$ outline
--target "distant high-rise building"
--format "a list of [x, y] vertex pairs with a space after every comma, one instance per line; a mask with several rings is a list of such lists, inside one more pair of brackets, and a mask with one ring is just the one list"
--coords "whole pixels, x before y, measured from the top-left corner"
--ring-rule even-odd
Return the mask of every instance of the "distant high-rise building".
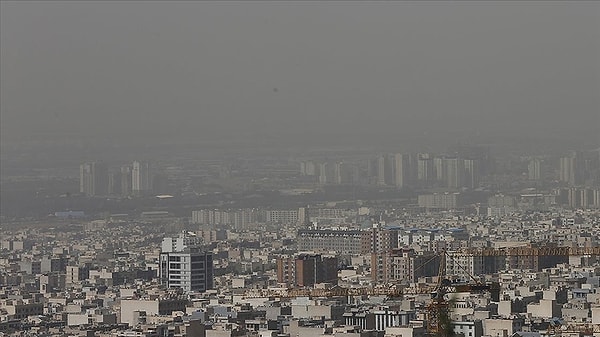
[[85, 193], [83, 194], [89, 195], [91, 194], [93, 185], [94, 185], [92, 171], [92, 164], [90, 163], [85, 163], [80, 165], [80, 193]]
[[560, 160], [559, 177], [560, 181], [566, 182], [570, 184], [574, 184], [575, 176], [575, 158], [569, 157], [561, 157]]
[[401, 188], [407, 186], [410, 180], [411, 173], [410, 160], [409, 155], [405, 154], [394, 154], [394, 182], [396, 187]]
[[159, 259], [159, 278], [164, 286], [171, 288], [180, 288], [188, 292], [196, 291], [201, 292], [212, 289], [214, 284], [213, 277], [213, 260], [212, 253], [201, 250], [197, 243], [196, 237], [189, 237], [182, 233], [178, 238], [165, 238], [162, 243], [162, 247]]
[[540, 180], [541, 178], [541, 161], [538, 159], [533, 159], [529, 161], [528, 168], [528, 179], [531, 180]]
[[583, 177], [584, 175], [582, 171], [583, 167], [581, 154], [574, 152], [569, 156], [560, 158], [559, 178], [561, 182], [566, 182], [568, 185], [573, 186], [578, 185], [582, 183]]
[[305, 226], [310, 224], [310, 220], [309, 209], [308, 207], [300, 207], [298, 210], [298, 224], [302, 226]]
[[421, 182], [429, 183], [435, 180], [433, 159], [430, 155], [426, 153], [418, 154], [417, 169], [417, 179]]
[[335, 184], [339, 185], [343, 183], [344, 182], [343, 171], [344, 164], [341, 162], [336, 162], [334, 165], [333, 179]]
[[378, 158], [371, 158], [366, 161], [366, 182], [369, 184], [378, 184]]
[[130, 196], [132, 192], [132, 171], [131, 166], [122, 166], [120, 169], [121, 177], [120, 181], [121, 183], [121, 187], [120, 191], [122, 196]]
[[80, 165], [80, 192], [88, 196], [102, 196], [108, 194], [108, 168], [105, 163], [97, 162], [89, 162]]
[[132, 168], [132, 192], [135, 194], [143, 194], [152, 191], [152, 182], [151, 163], [147, 162], [134, 161]]
[[406, 182], [410, 185], [414, 184], [418, 179], [418, 165], [419, 155], [416, 153], [407, 154], [409, 163], [408, 164], [408, 172], [407, 174], [408, 178], [408, 182]]
[[382, 156], [378, 157], [377, 164], [377, 177], [378, 185], [383, 186], [387, 185], [390, 181], [391, 180], [389, 177], [391, 174], [391, 169], [387, 155], [380, 155]]
[[470, 188], [475, 188], [479, 187], [480, 179], [480, 161], [477, 159], [464, 159], [464, 175], [465, 173], [464, 186]]
[[434, 171], [435, 177], [437, 182], [444, 183], [447, 181], [447, 172], [448, 174], [446, 167], [447, 167], [446, 158], [442, 157], [436, 157], [433, 159]]
[[377, 185], [382, 186], [387, 186], [394, 185], [394, 166], [395, 156], [386, 154], [383, 154], [378, 157], [377, 162]]
[[321, 184], [325, 184], [329, 183], [328, 175], [329, 171], [329, 167], [328, 163], [324, 162], [326, 163], [320, 163], [318, 167], [319, 167], [319, 183]]
[[108, 194], [111, 195], [117, 195], [121, 194], [122, 183], [121, 182], [122, 176], [120, 171], [112, 171], [114, 172], [109, 172], [108, 179]]
[[377, 162], [377, 185], [384, 186], [386, 185], [386, 166], [387, 159], [386, 161], [386, 156], [382, 155], [378, 157]]
[[464, 185], [464, 174], [465, 170], [464, 165], [464, 160], [457, 158], [445, 158], [446, 173], [447, 171], [446, 178], [447, 178], [446, 185], [449, 188], [462, 188]]
[[318, 171], [317, 166], [314, 161], [310, 160], [308, 161], [304, 161], [300, 163], [300, 171], [301, 175], [306, 176], [315, 176], [317, 171]]

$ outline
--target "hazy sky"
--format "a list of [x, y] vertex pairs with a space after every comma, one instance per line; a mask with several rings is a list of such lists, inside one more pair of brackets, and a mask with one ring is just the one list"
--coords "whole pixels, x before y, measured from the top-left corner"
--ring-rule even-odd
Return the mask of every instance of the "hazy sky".
[[450, 141], [454, 137], [510, 137], [527, 134], [531, 137], [570, 138], [594, 143], [600, 135], [600, 2], [444, 2], [295, 2], [166, 2], [68, 1], [16, 2], [2, 1], [0, 5], [1, 71], [1, 139], [59, 137], [122, 139], [189, 139], [198, 138], [287, 141], [311, 140], [325, 143], [341, 139], [364, 141], [383, 139], [398, 140], [429, 137]]

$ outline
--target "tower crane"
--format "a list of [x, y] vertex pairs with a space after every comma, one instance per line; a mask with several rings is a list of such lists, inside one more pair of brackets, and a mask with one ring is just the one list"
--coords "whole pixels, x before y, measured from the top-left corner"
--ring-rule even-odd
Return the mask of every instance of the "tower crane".
[[446, 277], [446, 259], [454, 257], [444, 250], [440, 254], [440, 262], [438, 274], [438, 281], [435, 290], [432, 294], [432, 300], [426, 307], [426, 328], [428, 336], [447, 337], [452, 335], [452, 329], [449, 311], [450, 301], [445, 297], [449, 293], [467, 292], [470, 293], [479, 293], [490, 292], [493, 300], [499, 301], [500, 286], [499, 283], [483, 283], [478, 280], [472, 275], [462, 266], [458, 264], [474, 282], [463, 284], [453, 284], [451, 280]]

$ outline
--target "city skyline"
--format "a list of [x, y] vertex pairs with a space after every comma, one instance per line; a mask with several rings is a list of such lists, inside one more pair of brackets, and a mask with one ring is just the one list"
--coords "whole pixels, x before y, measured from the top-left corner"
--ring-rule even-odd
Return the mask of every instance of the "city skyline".
[[597, 336], [600, 331], [600, 1], [26, 1], [0, 0], [0, 336], [37, 337], [501, 337]]

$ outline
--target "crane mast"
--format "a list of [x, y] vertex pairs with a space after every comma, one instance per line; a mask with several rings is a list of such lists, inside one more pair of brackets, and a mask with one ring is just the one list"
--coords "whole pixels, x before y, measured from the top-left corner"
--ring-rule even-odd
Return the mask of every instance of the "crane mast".
[[426, 307], [426, 316], [427, 320], [426, 324], [428, 336], [445, 337], [453, 336], [453, 331], [449, 309], [452, 302], [445, 297], [449, 293], [458, 293], [462, 292], [477, 293], [490, 292], [493, 300], [499, 300], [500, 287], [499, 283], [483, 283], [478, 280], [459, 264], [458, 266], [464, 270], [469, 276], [473, 282], [465, 284], [455, 284], [446, 276], [446, 270], [447, 258], [454, 258], [444, 250], [440, 254], [440, 264], [438, 272], [438, 277], [436, 289], [432, 294], [432, 300]]

